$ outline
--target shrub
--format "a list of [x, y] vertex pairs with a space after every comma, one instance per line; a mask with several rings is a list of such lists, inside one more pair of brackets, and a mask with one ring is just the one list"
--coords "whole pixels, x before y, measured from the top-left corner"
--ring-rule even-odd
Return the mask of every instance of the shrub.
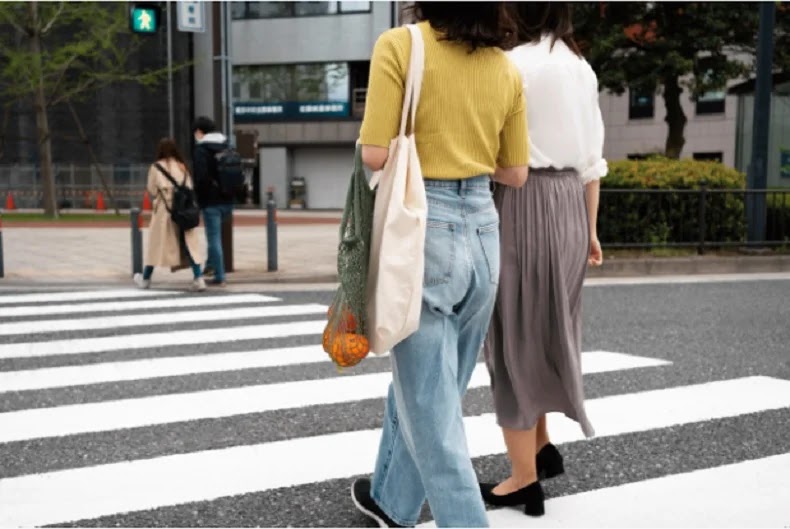
[[[602, 192], [598, 226], [599, 235], [603, 243], [634, 243], [697, 242], [699, 238], [699, 224], [700, 194], [696, 193], [650, 193], [606, 192], [607, 189], [633, 190], [654, 189], [699, 190], [704, 181], [709, 189], [745, 189], [745, 175], [718, 162], [669, 159], [657, 156], [644, 160], [626, 160], [609, 162], [609, 174], [601, 180]], [[726, 193], [709, 193], [706, 200], [706, 241], [741, 241], [745, 234], [744, 195]]]

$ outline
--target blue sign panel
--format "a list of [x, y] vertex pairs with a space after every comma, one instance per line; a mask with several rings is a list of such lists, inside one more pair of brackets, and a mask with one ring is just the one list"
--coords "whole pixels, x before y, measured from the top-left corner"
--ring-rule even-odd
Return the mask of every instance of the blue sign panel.
[[237, 122], [279, 121], [286, 120], [315, 119], [349, 117], [349, 104], [345, 102], [298, 102], [264, 103], [242, 102], [234, 104], [234, 115]]

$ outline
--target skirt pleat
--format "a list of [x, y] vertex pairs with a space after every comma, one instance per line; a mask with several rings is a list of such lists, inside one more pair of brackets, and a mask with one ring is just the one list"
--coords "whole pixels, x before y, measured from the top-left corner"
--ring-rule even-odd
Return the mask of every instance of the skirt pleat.
[[583, 185], [576, 171], [531, 170], [527, 183], [520, 189], [497, 185], [495, 192], [495, 202], [500, 215], [501, 243], [501, 271], [498, 297], [485, 345], [485, 358], [491, 378], [496, 413], [499, 425], [509, 429], [525, 430], [533, 428], [541, 416], [550, 412], [560, 412], [579, 423], [585, 436], [592, 436], [594, 432], [585, 412], [581, 364], [582, 290], [589, 252], [589, 226]]

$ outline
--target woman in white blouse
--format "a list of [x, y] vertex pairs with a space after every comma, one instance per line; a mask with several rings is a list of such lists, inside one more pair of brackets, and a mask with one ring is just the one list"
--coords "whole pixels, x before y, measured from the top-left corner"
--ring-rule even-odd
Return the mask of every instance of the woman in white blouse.
[[600, 266], [603, 258], [596, 228], [600, 178], [608, 172], [602, 155], [604, 132], [598, 101], [597, 77], [573, 41], [570, 4], [559, 2], [514, 2], [511, 7], [518, 23], [520, 46], [508, 53], [521, 73], [527, 105], [531, 173], [523, 188], [496, 186], [495, 195], [501, 226], [501, 275], [497, 302], [485, 345], [485, 357], [491, 377], [496, 414], [506, 442], [513, 474], [501, 483], [480, 484], [483, 497], [490, 504], [508, 506], [523, 505], [526, 514], [536, 516], [544, 514], [543, 491], [539, 481], [564, 473], [562, 454], [550, 443], [545, 414], [558, 411], [578, 422], [587, 437], [594, 433], [585, 411], [580, 358], [582, 286], [587, 265]]

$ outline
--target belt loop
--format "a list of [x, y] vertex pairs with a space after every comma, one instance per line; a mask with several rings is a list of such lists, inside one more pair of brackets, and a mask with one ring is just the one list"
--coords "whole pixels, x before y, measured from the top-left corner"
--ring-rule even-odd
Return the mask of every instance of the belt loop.
[[463, 179], [459, 180], [459, 194], [464, 195], [467, 189], [467, 183], [468, 183], [466, 179]]

